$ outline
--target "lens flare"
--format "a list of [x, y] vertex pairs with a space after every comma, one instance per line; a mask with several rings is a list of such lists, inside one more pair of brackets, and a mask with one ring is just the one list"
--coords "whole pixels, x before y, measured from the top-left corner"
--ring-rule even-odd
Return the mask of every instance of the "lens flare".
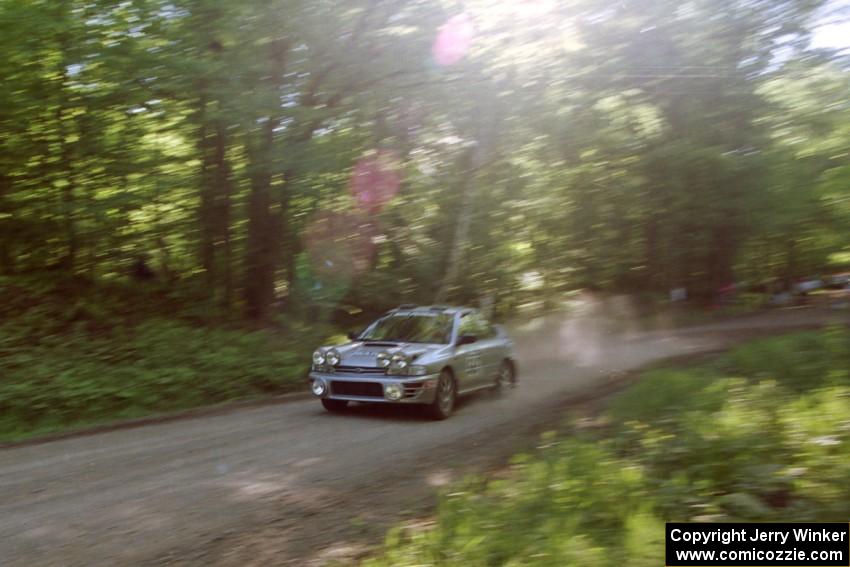
[[395, 152], [391, 150], [372, 150], [358, 160], [353, 169], [350, 185], [350, 190], [361, 209], [372, 214], [380, 212], [383, 208], [398, 192], [401, 183], [400, 160]]
[[459, 14], [449, 19], [440, 29], [432, 47], [432, 53], [436, 63], [442, 66], [449, 66], [457, 63], [466, 56], [471, 46], [474, 34], [474, 28], [471, 20], [467, 14]]

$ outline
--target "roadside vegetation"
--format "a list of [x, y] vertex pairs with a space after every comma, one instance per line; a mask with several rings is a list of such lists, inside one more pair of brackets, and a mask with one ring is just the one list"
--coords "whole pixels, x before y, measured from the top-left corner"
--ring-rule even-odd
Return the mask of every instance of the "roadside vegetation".
[[[125, 286], [100, 286], [82, 294], [63, 280], [52, 282], [0, 279], [0, 291], [6, 299], [0, 312], [0, 442], [45, 432], [235, 400], [277, 394], [302, 388], [309, 354], [325, 328], [318, 326], [309, 330], [283, 326], [276, 330], [204, 325], [202, 314], [181, 308], [181, 298], [163, 296], [153, 303], [150, 297], [163, 294], [161, 288], [138, 289]], [[151, 312], [152, 305], [158, 305], [159, 311]]]
[[354, 328], [390, 307], [409, 302], [485, 305], [499, 318], [548, 311], [573, 290], [645, 297], [666, 305], [672, 296], [711, 313], [751, 312], [805, 280], [850, 271], [850, 164], [850, 55], [841, 45], [823, 45], [821, 30], [842, 21], [846, 11], [829, 0], [732, 0], [719, 9], [715, 0], [602, 3], [598, 0], [341, 1], [224, 0], [35, 0], [0, 4], [0, 275], [0, 437], [292, 389], [312, 348], [328, 334]]
[[636, 384], [615, 398], [591, 427], [578, 420], [565, 431], [545, 434], [538, 452], [515, 457], [505, 479], [469, 479], [442, 495], [435, 521], [423, 528], [397, 528], [390, 533], [381, 554], [364, 562], [369, 567], [396, 565], [553, 565], [657, 565], [663, 554], [664, 521], [845, 521], [850, 514], [850, 331], [841, 327], [753, 341], [702, 365], [687, 367], [665, 367], [647, 371]]

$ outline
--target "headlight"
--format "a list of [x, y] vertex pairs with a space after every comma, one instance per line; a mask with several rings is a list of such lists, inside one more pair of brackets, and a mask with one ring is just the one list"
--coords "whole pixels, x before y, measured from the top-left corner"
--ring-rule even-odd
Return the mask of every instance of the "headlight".
[[325, 357], [326, 363], [332, 366], [336, 366], [340, 361], [340, 355], [337, 350], [332, 348], [325, 353]]
[[314, 395], [318, 396], [322, 396], [326, 393], [327, 387], [324, 381], [320, 379], [314, 379], [311, 386], [311, 389]]
[[389, 367], [391, 361], [391, 357], [389, 353], [385, 352], [382, 352], [377, 355], [377, 362], [379, 367], [384, 368]]
[[408, 375], [413, 376], [424, 376], [428, 374], [427, 367], [419, 365], [411, 365], [408, 369]]
[[385, 397], [389, 400], [396, 401], [402, 398], [404, 393], [404, 389], [402, 385], [395, 383], [385, 384], [384, 389]]
[[391, 358], [390, 368], [394, 370], [404, 370], [409, 364], [407, 357], [402, 353], [397, 353]]
[[325, 364], [325, 354], [320, 350], [316, 350], [313, 354], [312, 360], [314, 365], [321, 366]]

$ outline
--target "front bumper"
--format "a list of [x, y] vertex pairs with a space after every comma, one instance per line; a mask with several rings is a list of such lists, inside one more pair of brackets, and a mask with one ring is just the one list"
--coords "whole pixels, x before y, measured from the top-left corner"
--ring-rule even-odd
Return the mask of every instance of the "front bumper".
[[[432, 403], [435, 398], [436, 386], [439, 378], [439, 374], [412, 377], [392, 376], [366, 376], [361, 374], [345, 373], [331, 373], [312, 371], [308, 374], [311, 385], [314, 380], [323, 380], [326, 385], [325, 393], [318, 398], [364, 402], [422, 404]], [[386, 386], [390, 384], [394, 384], [403, 388], [403, 394], [400, 399], [394, 400], [386, 397]]]

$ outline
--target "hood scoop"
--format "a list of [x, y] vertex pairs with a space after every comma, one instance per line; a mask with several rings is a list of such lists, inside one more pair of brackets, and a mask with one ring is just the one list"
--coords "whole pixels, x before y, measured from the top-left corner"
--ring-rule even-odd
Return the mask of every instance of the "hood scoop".
[[397, 343], [383, 342], [364, 342], [363, 346], [368, 347], [397, 347], [398, 345]]

